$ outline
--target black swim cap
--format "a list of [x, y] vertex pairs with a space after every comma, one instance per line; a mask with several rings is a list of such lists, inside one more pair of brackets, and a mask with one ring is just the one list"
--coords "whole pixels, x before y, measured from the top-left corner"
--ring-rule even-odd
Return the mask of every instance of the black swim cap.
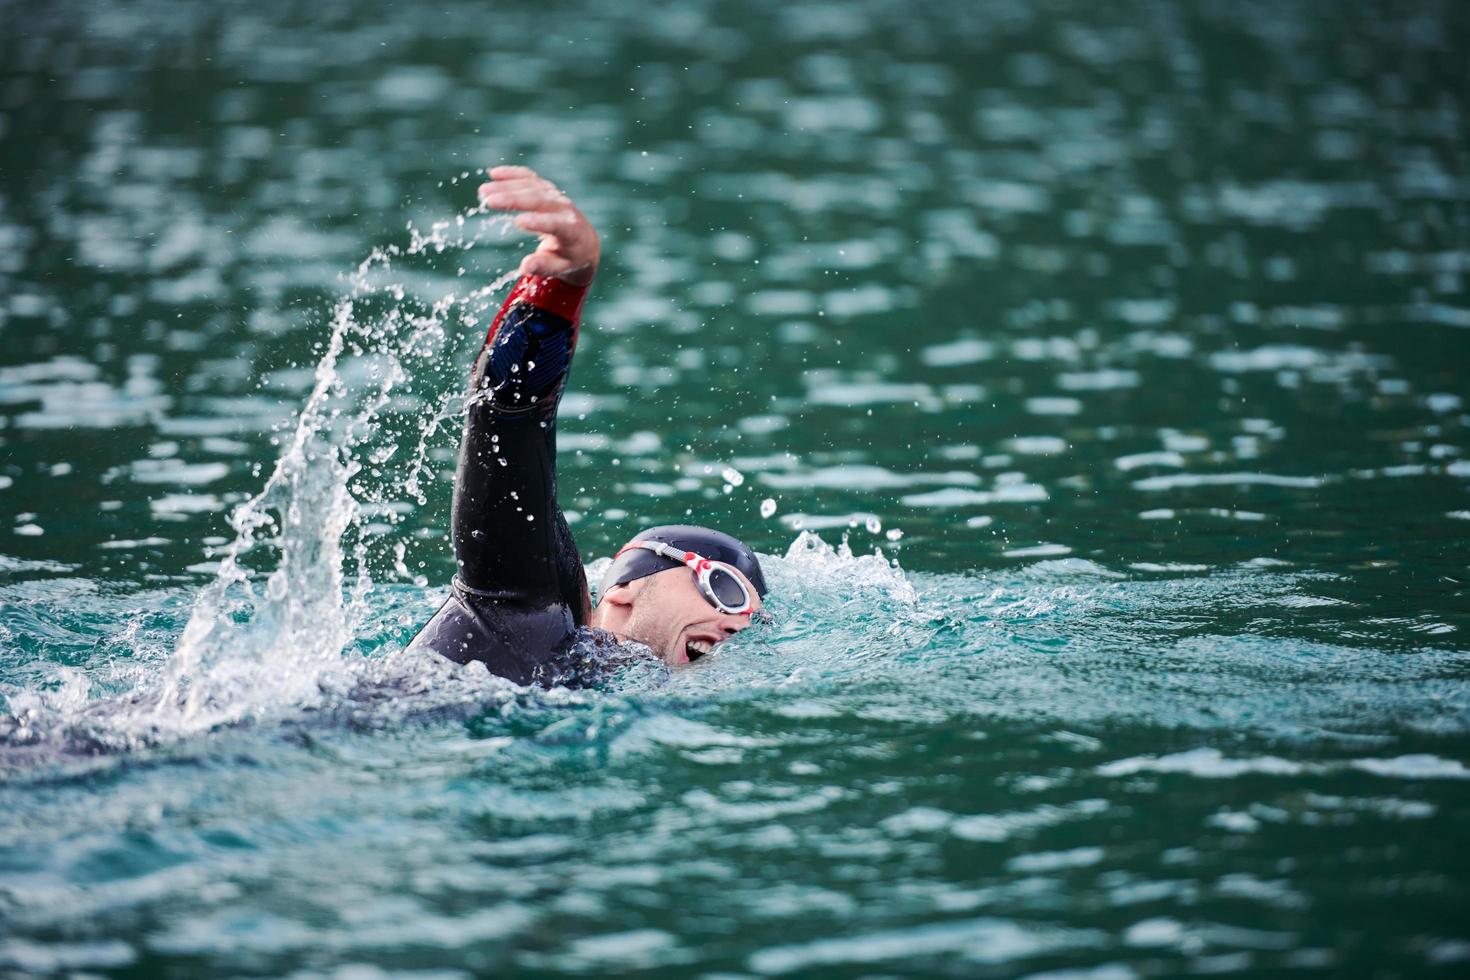
[[[763, 599], [768, 588], [754, 550], [732, 536], [706, 527], [687, 525], [666, 525], [648, 529], [637, 534], [629, 543], [640, 541], [660, 542], [679, 549], [695, 552], [706, 558], [728, 564], [738, 569], [754, 587]], [[605, 595], [610, 588], [678, 566], [670, 560], [645, 549], [631, 549], [617, 557], [603, 577], [598, 590], [599, 597]]]

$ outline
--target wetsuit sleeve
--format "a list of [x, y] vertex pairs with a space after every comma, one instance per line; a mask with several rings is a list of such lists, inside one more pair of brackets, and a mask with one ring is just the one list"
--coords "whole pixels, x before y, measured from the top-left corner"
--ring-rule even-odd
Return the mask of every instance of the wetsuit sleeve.
[[577, 341], [580, 313], [586, 290], [549, 277], [525, 276], [515, 286], [491, 326], [474, 365], [453, 498], [452, 533], [460, 587], [478, 597], [525, 605], [567, 604], [579, 626], [585, 624], [589, 614], [585, 576], [577, 550], [556, 501], [555, 416]]

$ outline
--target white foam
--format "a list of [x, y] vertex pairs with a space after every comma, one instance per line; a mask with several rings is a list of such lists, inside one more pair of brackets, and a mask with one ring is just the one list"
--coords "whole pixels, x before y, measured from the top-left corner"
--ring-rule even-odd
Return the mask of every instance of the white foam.
[[1461, 762], [1428, 754], [1411, 754], [1390, 758], [1363, 758], [1336, 762], [1300, 763], [1272, 756], [1235, 759], [1227, 758], [1219, 749], [1203, 747], [1164, 756], [1139, 756], [1118, 760], [1096, 767], [1094, 771], [1103, 776], [1118, 777], [1143, 773], [1182, 774], [1203, 778], [1231, 778], [1254, 774], [1282, 776], [1338, 771], [1349, 768], [1388, 778], [1415, 780], [1424, 779], [1470, 779], [1470, 769]]
[[1429, 754], [1411, 754], [1390, 758], [1370, 758], [1353, 760], [1349, 765], [1353, 768], [1383, 777], [1407, 779], [1450, 779], [1457, 780], [1470, 779], [1470, 769], [1457, 760], [1443, 758]]
[[1069, 546], [1053, 543], [1043, 543], [1031, 546], [1009, 549], [1003, 552], [1006, 557], [1019, 558], [1042, 557], [1056, 557], [1070, 554], [1072, 550]]
[[1028, 398], [1025, 402], [1025, 409], [1030, 414], [1048, 416], [1067, 416], [1081, 414], [1083, 406], [1081, 401], [1075, 398], [1050, 396]]
[[1185, 473], [1152, 477], [1134, 481], [1133, 485], [1136, 489], [1151, 491], [1210, 486], [1245, 486], [1258, 485], [1307, 489], [1321, 487], [1331, 479], [1326, 476], [1292, 476], [1261, 473], [1235, 472], [1231, 473], [1207, 474]]
[[925, 924], [902, 929], [850, 934], [841, 937], [767, 948], [752, 954], [747, 962], [752, 971], [764, 974], [804, 973], [813, 974], [845, 965], [879, 964], [891, 961], [909, 961], [916, 957], [953, 956], [976, 963], [1005, 963], [1076, 947], [1097, 947], [1107, 942], [1103, 932], [1024, 925], [1000, 919], [976, 919]]
[[804, 489], [808, 488], [874, 490], [902, 488], [928, 484], [952, 484], [978, 486], [982, 479], [974, 473], [959, 471], [936, 473], [897, 473], [879, 466], [867, 464], [839, 464], [800, 472], [780, 473], [766, 472], [758, 474], [758, 481], [780, 489]]
[[1114, 464], [1120, 470], [1127, 471], [1146, 466], [1180, 467], [1185, 465], [1185, 458], [1178, 452], [1167, 450], [1126, 455], [1115, 459]]
[[977, 363], [992, 359], [995, 355], [995, 346], [991, 342], [973, 338], [965, 338], [946, 343], [934, 345], [921, 349], [920, 360], [927, 366], [938, 367], [956, 366]]
[[1246, 774], [1294, 775], [1303, 772], [1305, 768], [1302, 764], [1272, 756], [1238, 759], [1227, 759], [1220, 750], [1212, 748], [1200, 748], [1163, 756], [1138, 756], [1119, 760], [1096, 767], [1095, 771], [1102, 776], [1117, 777], [1146, 773], [1180, 773], [1203, 778], [1231, 778]]
[[1134, 388], [1141, 384], [1141, 376], [1139, 372], [1129, 369], [1102, 369], [1088, 372], [1065, 372], [1057, 375], [1057, 385], [1065, 391], [1098, 391]]

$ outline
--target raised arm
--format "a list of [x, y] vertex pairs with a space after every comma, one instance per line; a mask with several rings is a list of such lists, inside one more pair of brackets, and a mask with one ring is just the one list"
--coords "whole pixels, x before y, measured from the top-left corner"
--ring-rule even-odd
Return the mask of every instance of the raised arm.
[[474, 366], [469, 404], [456, 478], [452, 522], [459, 586], [488, 598], [523, 604], [566, 602], [579, 622], [586, 622], [586, 596], [580, 561], [556, 501], [555, 416], [576, 343], [582, 302], [596, 270], [601, 248], [597, 234], [579, 210], [551, 184], [524, 167], [495, 167], [479, 193], [484, 206], [518, 212], [517, 225], [540, 236], [539, 246], [520, 263], [521, 276], [491, 326]]

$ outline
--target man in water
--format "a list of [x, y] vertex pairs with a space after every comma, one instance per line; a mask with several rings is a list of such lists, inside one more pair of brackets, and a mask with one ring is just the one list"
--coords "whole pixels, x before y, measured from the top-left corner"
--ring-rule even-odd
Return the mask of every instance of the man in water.
[[538, 247], [519, 264], [520, 277], [490, 328], [474, 366], [453, 498], [452, 539], [458, 568], [449, 597], [413, 641], [458, 662], [482, 661], [492, 672], [518, 683], [555, 684], [575, 670], [582, 649], [608, 641], [640, 643], [671, 665], [693, 661], [760, 615], [767, 586], [754, 551], [735, 538], [708, 528], [680, 525], [649, 528], [622, 547], [600, 585], [600, 602], [593, 610], [580, 556], [556, 500], [555, 417], [577, 339], [581, 309], [600, 260], [600, 238], [585, 216], [553, 185], [525, 166], [493, 167], [478, 196], [485, 207], [516, 213], [515, 225], [540, 237]]

